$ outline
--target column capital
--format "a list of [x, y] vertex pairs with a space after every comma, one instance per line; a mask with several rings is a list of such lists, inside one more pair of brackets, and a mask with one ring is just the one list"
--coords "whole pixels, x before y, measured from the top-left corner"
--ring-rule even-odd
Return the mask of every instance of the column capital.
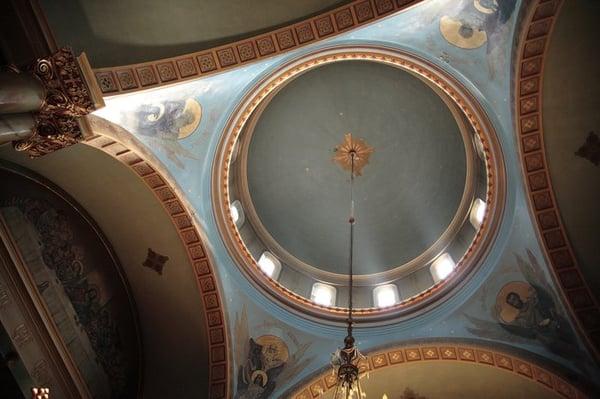
[[45, 97], [39, 110], [35, 115], [35, 126], [31, 137], [12, 143], [17, 151], [24, 151], [31, 157], [39, 157], [77, 143], [83, 139], [85, 133], [79, 119], [105, 105], [85, 53], [76, 57], [70, 48], [62, 48], [47, 57], [38, 59], [30, 66], [29, 70], [41, 83], [45, 91]]

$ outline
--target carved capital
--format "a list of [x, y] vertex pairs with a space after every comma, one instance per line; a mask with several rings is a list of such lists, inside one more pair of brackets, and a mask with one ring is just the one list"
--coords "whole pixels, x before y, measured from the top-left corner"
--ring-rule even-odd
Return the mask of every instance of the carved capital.
[[45, 58], [38, 59], [31, 67], [30, 71], [41, 83], [45, 90], [45, 98], [37, 114], [33, 135], [26, 139], [14, 142], [14, 148], [18, 151], [26, 151], [30, 157], [39, 157], [77, 143], [83, 139], [84, 133], [79, 119], [104, 105], [99, 89], [93, 77], [91, 68], [84, 53], [77, 58], [69, 48], [63, 48]]

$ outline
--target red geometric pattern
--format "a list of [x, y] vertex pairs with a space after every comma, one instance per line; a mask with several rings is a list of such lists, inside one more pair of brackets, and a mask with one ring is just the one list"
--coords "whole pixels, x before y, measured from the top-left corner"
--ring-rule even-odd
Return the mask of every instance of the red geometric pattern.
[[[404, 363], [404, 356], [408, 362], [429, 362], [433, 361], [448, 362], [465, 362], [484, 367], [494, 367], [514, 374], [531, 381], [536, 382], [566, 398], [577, 399], [588, 398], [584, 393], [553, 372], [546, 369], [540, 365], [525, 360], [510, 354], [500, 352], [495, 349], [468, 345], [454, 346], [448, 343], [440, 344], [412, 345], [406, 348], [398, 347], [383, 352], [379, 352], [367, 356], [369, 366], [368, 370], [372, 372], [388, 367]], [[335, 387], [336, 379], [331, 370], [327, 370], [314, 379], [296, 389], [290, 397], [294, 399], [312, 399], [320, 397]]]
[[516, 103], [521, 158], [532, 210], [541, 239], [541, 243], [550, 259], [556, 281], [563, 293], [579, 329], [584, 333], [589, 345], [594, 351], [596, 356], [600, 356], [600, 342], [593, 338], [600, 336], [600, 323], [589, 323], [600, 311], [600, 306], [581, 275], [578, 263], [575, 258], [561, 219], [554, 193], [546, 159], [542, 121], [542, 88], [540, 84], [543, 73], [543, 63], [553, 25], [563, 0], [539, 0], [531, 8], [528, 22], [522, 32], [519, 57], [516, 65], [520, 66], [517, 77], [515, 92], [517, 94]]
[[200, 235], [192, 223], [192, 219], [175, 192], [165, 179], [138, 154], [106, 136], [95, 136], [85, 141], [85, 143], [101, 150], [112, 156], [132, 169], [153, 192], [163, 205], [165, 210], [171, 218], [187, 251], [190, 262], [194, 268], [202, 298], [206, 316], [206, 329], [209, 333], [210, 398], [219, 399], [228, 397], [229, 384], [228, 379], [227, 338], [226, 327], [220, 292], [217, 284], [213, 266], [207, 256], [200, 239]]
[[308, 19], [271, 32], [218, 47], [190, 54], [128, 66], [109, 67], [95, 69], [95, 75], [102, 93], [109, 95], [115, 95], [168, 84], [178, 81], [187, 80], [214, 73], [266, 57], [273, 56], [310, 43], [339, 34], [340, 32], [355, 28], [377, 20], [390, 13], [399, 11], [423, 0], [403, 0], [399, 1], [387, 0], [356, 0], [348, 4]]

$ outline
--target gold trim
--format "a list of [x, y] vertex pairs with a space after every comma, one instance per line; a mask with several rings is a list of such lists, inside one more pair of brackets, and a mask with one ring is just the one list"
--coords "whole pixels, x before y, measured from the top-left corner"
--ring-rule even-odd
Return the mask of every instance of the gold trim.
[[[361, 176], [362, 169], [368, 164], [370, 156], [374, 152], [374, 148], [370, 146], [361, 138], [353, 139], [352, 133], [348, 133], [344, 135], [342, 143], [334, 148], [335, 154], [332, 160], [344, 170], [351, 171], [354, 176]], [[353, 166], [351, 154], [355, 154], [355, 161]]]
[[93, 103], [95, 109], [99, 109], [105, 106], [105, 103], [103, 98], [102, 93], [95, 78], [94, 73], [89, 61], [85, 52], [83, 52], [78, 56], [76, 57], [79, 67], [81, 71], [91, 99]]
[[[358, 286], [365, 286], [388, 283], [405, 277], [431, 262], [446, 248], [459, 231], [468, 217], [471, 205], [474, 199], [476, 171], [475, 170], [476, 156], [472, 141], [473, 129], [467, 126], [464, 116], [457, 106], [443, 91], [420, 76], [400, 68], [421, 80], [437, 94], [447, 106], [454, 117], [463, 138], [466, 164], [465, 187], [458, 207], [454, 216], [445, 230], [435, 242], [422, 253], [404, 264], [395, 267], [387, 271], [365, 275], [354, 275], [354, 284]], [[234, 179], [239, 189], [240, 198], [247, 217], [257, 235], [267, 248], [285, 263], [300, 273], [306, 274], [319, 281], [332, 284], [341, 285], [347, 285], [347, 275], [326, 271], [304, 262], [285, 249], [270, 233], [263, 224], [258, 215], [252, 201], [248, 184], [247, 167], [249, 145], [257, 123], [263, 112], [274, 97], [286, 84], [282, 84], [260, 103], [247, 123], [248, 127], [243, 129], [240, 139], [241, 143], [238, 159], [239, 165], [236, 169], [240, 173], [235, 175]]]
[[466, 282], [465, 275], [471, 275], [479, 260], [486, 254], [498, 228], [502, 213], [505, 194], [505, 172], [501, 149], [491, 124], [484, 111], [463, 85], [447, 73], [423, 59], [409, 53], [384, 47], [333, 47], [288, 63], [257, 85], [242, 101], [230, 119], [221, 138], [213, 166], [212, 192], [216, 221], [227, 249], [249, 280], [265, 293], [278, 299], [302, 316], [339, 322], [345, 319], [345, 309], [338, 307], [324, 307], [316, 304], [279, 284], [262, 273], [240, 236], [229, 212], [230, 199], [228, 189], [231, 170], [230, 164], [236, 141], [253, 113], [265, 99], [283, 84], [298, 75], [319, 65], [351, 59], [370, 60], [398, 67], [415, 74], [435, 85], [455, 102], [479, 136], [483, 144], [488, 181], [487, 202], [488, 210], [482, 224], [466, 254], [457, 262], [456, 271], [448, 278], [436, 284], [429, 289], [394, 306], [386, 309], [370, 308], [357, 309], [355, 315], [364, 322], [381, 322], [392, 317], [406, 316], [417, 310], [422, 311], [431, 306], [436, 300], [460, 288]]

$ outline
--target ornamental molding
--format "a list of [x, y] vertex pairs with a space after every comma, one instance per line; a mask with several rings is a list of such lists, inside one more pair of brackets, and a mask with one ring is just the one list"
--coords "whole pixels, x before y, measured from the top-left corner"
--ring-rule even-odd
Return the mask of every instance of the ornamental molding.
[[434, 89], [448, 96], [464, 116], [481, 140], [487, 173], [488, 185], [486, 194], [488, 211], [469, 248], [456, 264], [455, 273], [424, 291], [393, 306], [386, 308], [361, 308], [354, 311], [356, 319], [377, 324], [388, 322], [392, 318], [413, 316], [427, 310], [441, 298], [454, 292], [463, 286], [487, 252], [497, 232], [502, 215], [505, 196], [505, 170], [502, 152], [493, 127], [480, 105], [462, 84], [440, 68], [412, 54], [382, 47], [334, 47], [293, 61], [283, 66], [262, 81], [241, 101], [224, 130], [213, 166], [212, 188], [215, 216], [219, 230], [229, 253], [251, 283], [267, 295], [279, 300], [289, 309], [300, 316], [337, 323], [345, 321], [347, 309], [340, 307], [328, 307], [319, 305], [285, 287], [263, 273], [239, 234], [229, 210], [230, 201], [229, 186], [232, 172], [231, 160], [236, 151], [236, 143], [254, 113], [262, 103], [297, 76], [309, 70], [329, 63], [350, 60], [359, 60], [377, 62], [399, 68], [416, 76]]
[[[538, 361], [530, 361], [492, 346], [457, 342], [445, 342], [433, 343], [427, 342], [423, 343], [408, 344], [381, 351], [374, 351], [367, 355], [367, 360], [361, 368], [361, 374], [373, 372], [384, 368], [413, 363], [446, 362], [457, 362], [468, 363], [481, 367], [492, 367], [502, 371], [511, 373], [542, 386], [560, 396], [571, 399], [582, 399], [590, 397], [558, 373], [550, 370]], [[307, 382], [289, 392], [286, 396], [294, 399], [313, 399], [321, 397], [334, 389], [337, 382], [337, 376], [328, 369]]]
[[206, 329], [209, 341], [209, 398], [214, 399], [229, 398], [230, 385], [229, 374], [229, 350], [227, 329], [223, 298], [213, 264], [206, 251], [202, 235], [195, 225], [192, 218], [188, 207], [167, 177], [143, 154], [128, 148], [133, 146], [123, 144], [110, 136], [108, 132], [116, 127], [102, 119], [93, 116], [88, 122], [95, 135], [82, 142], [104, 152], [130, 168], [146, 185], [154, 194], [170, 217], [188, 255], [189, 262], [193, 266], [204, 308]]
[[600, 305], [586, 282], [574, 253], [561, 218], [551, 181], [546, 156], [542, 121], [543, 101], [542, 87], [544, 64], [552, 31], [563, 0], [539, 0], [534, 3], [526, 17], [520, 39], [516, 64], [516, 73], [514, 90], [516, 122], [522, 170], [529, 200], [529, 207], [537, 228], [539, 240], [551, 267], [555, 280], [577, 326], [596, 356], [600, 358]]
[[420, 3], [423, 0], [356, 0], [348, 4], [307, 19], [273, 31], [214, 48], [170, 58], [136, 64], [94, 69], [95, 77], [102, 93], [106, 96], [110, 96], [173, 84], [213, 74], [300, 48], [340, 34], [375, 21]]
[[13, 143], [15, 150], [26, 152], [31, 158], [40, 157], [77, 143], [82, 140], [85, 133], [78, 119], [103, 106], [104, 103], [92, 77], [91, 68], [84, 53], [77, 58], [69, 48], [63, 48], [45, 58], [38, 59], [31, 67], [29, 72], [41, 83], [45, 96], [40, 108], [34, 116], [35, 122], [32, 135], [27, 138]]

